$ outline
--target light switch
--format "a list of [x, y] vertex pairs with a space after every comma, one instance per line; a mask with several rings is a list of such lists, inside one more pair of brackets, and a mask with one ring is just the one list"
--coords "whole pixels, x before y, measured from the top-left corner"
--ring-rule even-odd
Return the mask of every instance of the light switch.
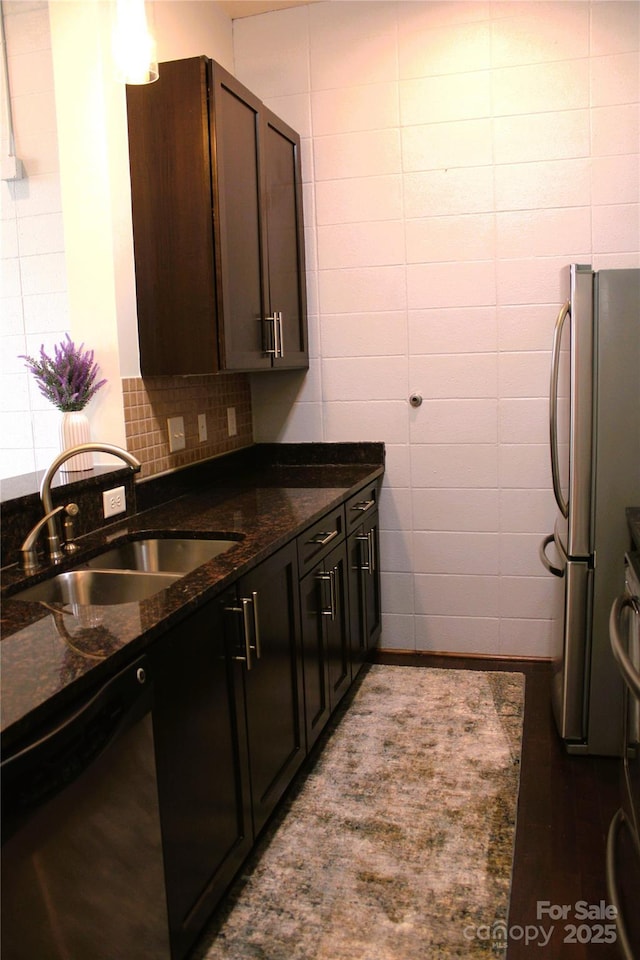
[[169, 448], [170, 452], [175, 452], [185, 448], [186, 445], [184, 423], [184, 418], [180, 416], [178, 417], [168, 418], [167, 423], [169, 439]]
[[237, 435], [237, 431], [236, 412], [235, 407], [227, 407], [228, 431], [228, 435], [233, 436]]

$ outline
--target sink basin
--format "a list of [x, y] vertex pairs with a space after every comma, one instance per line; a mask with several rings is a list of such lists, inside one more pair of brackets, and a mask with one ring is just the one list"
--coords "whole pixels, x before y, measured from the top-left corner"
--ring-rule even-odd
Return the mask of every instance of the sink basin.
[[90, 570], [85, 569], [65, 572], [15, 594], [13, 599], [31, 602], [45, 601], [43, 602], [77, 605], [104, 605], [119, 604], [144, 600], [165, 589], [179, 579], [179, 575], [167, 573], [162, 574], [130, 571], [125, 572]]
[[164, 572], [184, 575], [236, 545], [239, 540], [223, 539], [151, 538], [146, 538], [111, 548], [87, 562], [87, 566], [96, 570], [115, 570], [142, 571], [151, 573]]

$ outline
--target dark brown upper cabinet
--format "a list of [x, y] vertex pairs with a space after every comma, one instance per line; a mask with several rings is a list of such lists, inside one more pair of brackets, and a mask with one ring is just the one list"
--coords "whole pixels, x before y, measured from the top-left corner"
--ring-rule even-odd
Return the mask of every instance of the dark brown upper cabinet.
[[143, 375], [180, 375], [308, 367], [304, 247], [299, 136], [235, 78], [209, 58], [201, 57], [161, 63], [159, 80], [149, 86], [127, 86], [127, 100], [133, 224], [141, 370]]

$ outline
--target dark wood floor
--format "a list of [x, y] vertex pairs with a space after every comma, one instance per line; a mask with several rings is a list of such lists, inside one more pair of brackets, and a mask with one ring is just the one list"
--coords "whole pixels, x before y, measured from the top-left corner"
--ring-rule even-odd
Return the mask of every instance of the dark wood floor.
[[[547, 916], [537, 917], [539, 900], [570, 907], [566, 923], [581, 923], [575, 916], [575, 904], [584, 900], [590, 905], [607, 903], [605, 876], [606, 835], [611, 818], [619, 806], [619, 762], [615, 759], [567, 755], [556, 733], [550, 703], [551, 666], [548, 662], [379, 653], [378, 662], [434, 667], [520, 671], [526, 675], [525, 708], [519, 797], [510, 910], [508, 960], [532, 960], [536, 957], [554, 960], [620, 960], [616, 945], [566, 943], [565, 920], [554, 921]], [[525, 944], [528, 926], [530, 942]], [[541, 945], [541, 939], [549, 940], [546, 946]], [[536, 943], [533, 927], [538, 927]]]

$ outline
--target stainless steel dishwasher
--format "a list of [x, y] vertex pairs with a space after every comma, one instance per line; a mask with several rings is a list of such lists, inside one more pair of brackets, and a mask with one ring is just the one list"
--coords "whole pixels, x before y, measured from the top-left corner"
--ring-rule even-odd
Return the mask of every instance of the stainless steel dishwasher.
[[144, 656], [109, 681], [69, 717], [5, 760], [1, 764], [3, 813], [1, 953], [3, 960], [141, 960], [169, 958], [170, 953], [151, 711], [153, 691], [150, 661]]

